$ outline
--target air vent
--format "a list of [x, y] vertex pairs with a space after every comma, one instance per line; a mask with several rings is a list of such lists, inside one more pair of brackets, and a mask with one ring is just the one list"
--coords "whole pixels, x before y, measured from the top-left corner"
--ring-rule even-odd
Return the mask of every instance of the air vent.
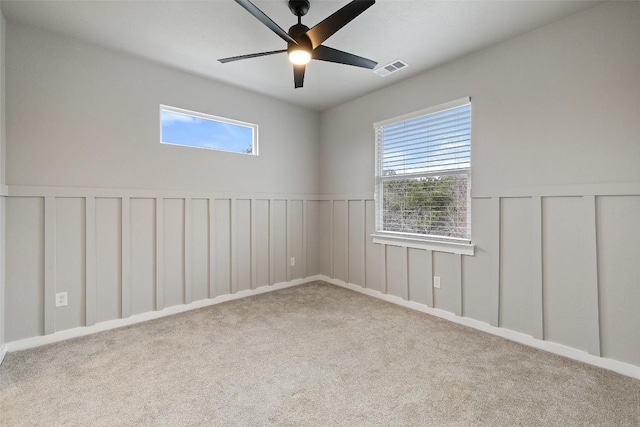
[[399, 59], [381, 67], [373, 71], [381, 77], [385, 77], [404, 68], [405, 68], [409, 65], [407, 63]]

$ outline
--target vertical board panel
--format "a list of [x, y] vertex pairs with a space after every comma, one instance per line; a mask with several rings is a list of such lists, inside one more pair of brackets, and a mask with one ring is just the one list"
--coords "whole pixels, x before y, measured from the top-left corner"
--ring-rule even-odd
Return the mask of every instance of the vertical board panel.
[[122, 271], [121, 282], [121, 314], [124, 319], [131, 315], [131, 297], [132, 299], [131, 282], [132, 271], [131, 264], [131, 199], [125, 196], [121, 201], [122, 206], [121, 215], [121, 224], [122, 232], [121, 237], [122, 241], [121, 256], [121, 267]]
[[121, 318], [121, 248], [122, 244], [121, 233], [121, 199], [99, 198], [96, 201], [96, 248], [97, 260], [96, 264], [97, 278], [96, 298], [97, 302], [96, 318], [97, 322]]
[[341, 200], [339, 201], [334, 201], [332, 214], [333, 218], [333, 272], [333, 277], [340, 280], [346, 280], [346, 269], [345, 260], [346, 254], [347, 232], [346, 215], [347, 203]]
[[544, 328], [544, 339], [587, 351], [589, 343], [589, 334], [584, 327], [588, 318], [587, 309], [586, 282], [583, 272], [584, 254], [583, 249], [582, 210], [583, 204], [581, 198], [555, 197], [543, 199], [543, 228]]
[[164, 199], [163, 206], [164, 210], [163, 221], [163, 243], [164, 251], [159, 257], [163, 265], [160, 267], [164, 273], [164, 282], [163, 286], [164, 298], [164, 307], [179, 305], [184, 303], [184, 227], [184, 199]]
[[239, 200], [236, 201], [236, 219], [235, 223], [236, 229], [236, 247], [235, 252], [236, 256], [237, 282], [237, 291], [247, 290], [251, 289], [251, 200]]
[[501, 213], [501, 278], [500, 301], [500, 326], [523, 333], [531, 335], [533, 323], [531, 297], [532, 277], [531, 261], [532, 257], [532, 234], [530, 228], [532, 219], [530, 198], [506, 198], [502, 200]]
[[286, 208], [286, 246], [287, 250], [286, 255], [286, 273], [287, 271], [286, 279], [287, 281], [291, 280], [292, 267], [290, 265], [290, 260], [292, 256], [292, 252], [291, 235], [292, 234], [291, 227], [292, 226], [291, 221], [291, 211], [292, 201], [287, 199]]
[[54, 303], [56, 287], [55, 285], [56, 277], [56, 215], [57, 211], [56, 202], [56, 198], [52, 196], [48, 196], [44, 198], [44, 295], [43, 299], [44, 303], [44, 334], [51, 334], [55, 332], [55, 308]]
[[231, 293], [231, 228], [230, 207], [231, 201], [227, 199], [214, 200], [215, 216], [215, 267], [215, 275], [216, 296], [223, 295]]
[[491, 199], [472, 199], [472, 241], [476, 245], [474, 257], [465, 257], [463, 265], [463, 311], [465, 316], [488, 323], [495, 318], [496, 313], [491, 310], [495, 307], [494, 294], [493, 272], [492, 268], [494, 259], [498, 254], [498, 249], [495, 245], [496, 241], [493, 234], [498, 231], [494, 229], [495, 220], [493, 203]]
[[164, 298], [164, 255], [164, 198], [156, 197], [155, 212], [156, 219], [155, 224], [155, 287], [155, 310], [161, 310], [165, 307]]
[[230, 271], [231, 289], [231, 293], [235, 293], [238, 291], [237, 264], [237, 227], [236, 222], [237, 200], [234, 198], [230, 200], [229, 222], [230, 232]]
[[408, 278], [409, 294], [410, 300], [419, 303], [424, 304], [428, 306], [432, 306], [432, 278], [431, 251], [415, 249], [408, 249]]
[[56, 198], [56, 287], [55, 292], [68, 292], [68, 306], [55, 308], [55, 331], [59, 331], [85, 326], [85, 288], [84, 284], [85, 276], [85, 200], [80, 198]]
[[332, 240], [331, 235], [331, 222], [332, 214], [331, 209], [332, 201], [322, 201], [318, 202], [319, 206], [319, 214], [320, 218], [319, 229], [320, 236], [319, 249], [321, 254], [320, 259], [320, 270], [321, 274], [331, 278], [332, 274], [331, 253], [331, 244]]
[[321, 226], [321, 204], [324, 202], [316, 201], [308, 201], [307, 204], [306, 230], [307, 234], [306, 245], [307, 275], [310, 276], [321, 274], [321, 264], [322, 258], [321, 245], [322, 241]]
[[598, 243], [598, 264], [599, 268], [601, 339], [603, 356], [640, 366], [640, 310], [638, 306], [640, 301], [640, 232], [639, 211], [640, 213], [640, 196], [628, 196], [626, 197], [597, 197]]
[[269, 200], [255, 200], [255, 212], [256, 216], [255, 221], [256, 228], [255, 232], [256, 242], [255, 240], [256, 266], [256, 286], [258, 287], [270, 285], [270, 256], [269, 252], [270, 248], [269, 237]]
[[302, 203], [302, 258], [301, 277], [308, 277], [309, 275], [307, 271], [307, 260], [308, 256], [307, 252], [308, 230], [308, 203], [305, 199]]
[[156, 282], [155, 274], [156, 270], [155, 257], [156, 246], [155, 241], [155, 220], [156, 216], [155, 209], [155, 199], [131, 199], [131, 311], [132, 315], [154, 310], [155, 304], [155, 290]]
[[291, 234], [290, 239], [291, 248], [290, 249], [290, 256], [295, 258], [295, 265], [290, 267], [291, 273], [291, 279], [298, 279], [304, 277], [303, 248], [303, 202], [299, 200], [292, 200], [290, 209], [290, 230]]
[[271, 231], [271, 237], [273, 241], [273, 277], [274, 283], [286, 282], [288, 265], [287, 254], [287, 200], [271, 200], [273, 217], [272, 220], [273, 229]]
[[[458, 262], [459, 256], [455, 254], [444, 253], [440, 252], [433, 252], [433, 275], [441, 278], [441, 289], [433, 289], [434, 293], [434, 307], [454, 313], [459, 312], [460, 303], [459, 299], [460, 295], [460, 285], [458, 281], [460, 276], [460, 267]], [[458, 270], [456, 273], [456, 267]]]
[[208, 239], [209, 235], [208, 214], [208, 201], [205, 199], [194, 199], [192, 202], [192, 218], [191, 241], [191, 258], [192, 278], [191, 282], [192, 300], [195, 301], [208, 298], [208, 280], [209, 270], [208, 266], [209, 254]]
[[384, 277], [380, 273], [384, 258], [384, 245], [378, 244], [374, 244], [370, 236], [375, 232], [375, 204], [373, 200], [368, 200], [365, 202], [366, 242], [365, 253], [366, 257], [365, 261], [366, 267], [366, 287], [381, 292], [385, 291]]
[[539, 339], [544, 339], [544, 334], [543, 317], [544, 313], [543, 304], [543, 272], [542, 249], [542, 198], [538, 196], [531, 197], [531, 225], [532, 229], [531, 238], [531, 243], [532, 259], [531, 264], [532, 274], [531, 299], [532, 329], [533, 337]]
[[192, 279], [193, 274], [192, 267], [192, 227], [193, 213], [192, 215], [193, 203], [192, 198], [184, 198], [184, 209], [183, 214], [184, 218], [183, 237], [183, 254], [184, 276], [184, 304], [190, 304], [193, 300], [192, 290], [193, 286]]
[[348, 219], [349, 223], [348, 230], [348, 263], [348, 272], [349, 282], [364, 286], [364, 277], [362, 277], [362, 265], [364, 253], [364, 223], [362, 225], [364, 204], [362, 200], [348, 201]]
[[588, 320], [584, 326], [589, 336], [588, 353], [601, 357], [601, 350], [599, 308], [599, 302], [598, 263], [596, 201], [595, 195], [583, 196], [583, 238], [585, 287], [586, 305]]
[[387, 245], [386, 248], [386, 271], [387, 293], [391, 295], [397, 296], [406, 300], [408, 299], [407, 268], [405, 253], [406, 253], [406, 249], [402, 247]]
[[6, 198], [6, 283], [4, 305], [5, 303], [5, 338], [7, 342], [44, 334], [44, 198]]
[[96, 228], [96, 201], [95, 197], [87, 197], [85, 200], [85, 326], [90, 326], [95, 325], [97, 312], [97, 272], [96, 268], [97, 258]]
[[251, 268], [251, 283], [250, 285], [252, 289], [256, 289], [257, 277], [257, 263], [256, 240], [257, 240], [256, 233], [256, 201], [252, 199], [250, 202], [250, 224], [251, 230], [250, 235], [251, 249]]

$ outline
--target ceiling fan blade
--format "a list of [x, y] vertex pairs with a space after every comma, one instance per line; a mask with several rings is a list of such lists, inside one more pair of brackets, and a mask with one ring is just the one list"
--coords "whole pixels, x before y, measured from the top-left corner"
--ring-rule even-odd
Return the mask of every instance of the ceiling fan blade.
[[261, 10], [248, 0], [234, 0], [243, 7], [250, 13], [284, 40], [291, 43], [298, 44], [292, 37], [265, 14]]
[[318, 47], [323, 42], [375, 3], [375, 0], [354, 0], [310, 29], [306, 34], [310, 40], [314, 49]]
[[349, 53], [321, 45], [312, 51], [312, 58], [319, 60], [337, 63], [355, 66], [369, 69], [373, 69], [377, 64], [377, 62]]
[[294, 75], [294, 84], [295, 88], [298, 88], [303, 87], [304, 76], [305, 72], [306, 65], [293, 65]]
[[286, 51], [288, 50], [284, 49], [282, 50], [270, 51], [244, 55], [237, 56], [219, 59], [218, 60], [219, 62], [224, 63], [241, 60], [271, 55], [281, 53], [288, 52]]

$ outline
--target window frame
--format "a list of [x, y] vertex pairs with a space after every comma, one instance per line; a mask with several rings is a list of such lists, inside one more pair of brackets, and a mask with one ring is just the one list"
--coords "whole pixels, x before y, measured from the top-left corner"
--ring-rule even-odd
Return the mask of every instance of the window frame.
[[[375, 142], [375, 191], [374, 195], [375, 217], [375, 232], [371, 235], [374, 243], [429, 250], [467, 255], [474, 255], [475, 246], [471, 241], [471, 167], [430, 172], [421, 172], [401, 175], [396, 177], [386, 177], [382, 175], [382, 164], [383, 158], [382, 154], [383, 144], [379, 144], [376, 135]], [[383, 192], [384, 182], [408, 178], [415, 178], [441, 176], [447, 175], [467, 175], [467, 227], [469, 238], [464, 238], [413, 233], [387, 231], [383, 230], [383, 213], [384, 199]], [[460, 107], [471, 103], [471, 97], [466, 97], [374, 123], [374, 132], [385, 126], [454, 108]]]
[[[259, 150], [258, 125], [251, 123], [241, 121], [185, 109], [162, 104], [159, 104], [159, 135], [160, 143], [166, 145], [188, 148], [202, 149], [212, 151], [245, 155], [254, 156], [259, 156]], [[167, 142], [163, 141], [163, 126], [162, 115], [163, 111], [170, 112], [216, 122], [220, 123], [249, 128], [252, 130], [252, 153], [246, 153], [238, 151], [192, 145]]]

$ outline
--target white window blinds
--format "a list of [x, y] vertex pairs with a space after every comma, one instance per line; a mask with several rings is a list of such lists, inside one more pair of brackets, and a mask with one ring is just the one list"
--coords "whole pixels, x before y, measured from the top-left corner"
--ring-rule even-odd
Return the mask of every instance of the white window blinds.
[[376, 124], [376, 171], [377, 231], [404, 233], [450, 238], [470, 239], [470, 179], [471, 105], [469, 98]]

